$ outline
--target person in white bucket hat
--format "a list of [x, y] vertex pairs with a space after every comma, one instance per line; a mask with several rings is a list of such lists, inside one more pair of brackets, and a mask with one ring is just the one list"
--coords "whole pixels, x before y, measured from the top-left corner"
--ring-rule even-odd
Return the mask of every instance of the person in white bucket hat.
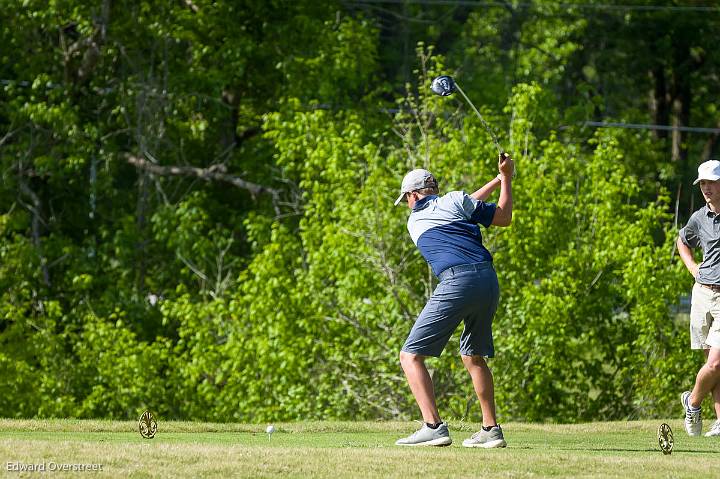
[[[693, 183], [699, 185], [706, 204], [692, 214], [686, 226], [680, 230], [677, 245], [680, 257], [695, 280], [692, 292], [690, 323], [691, 349], [703, 350], [706, 362], [698, 371], [692, 391], [686, 391], [681, 394], [681, 402], [685, 412], [685, 431], [691, 436], [698, 436], [702, 434], [702, 422], [701, 403], [708, 394], [712, 394], [717, 418], [705, 436], [720, 436], [720, 161], [714, 159], [702, 163], [698, 168], [698, 177]], [[699, 264], [695, 261], [692, 250], [699, 247], [702, 251], [702, 260]]]

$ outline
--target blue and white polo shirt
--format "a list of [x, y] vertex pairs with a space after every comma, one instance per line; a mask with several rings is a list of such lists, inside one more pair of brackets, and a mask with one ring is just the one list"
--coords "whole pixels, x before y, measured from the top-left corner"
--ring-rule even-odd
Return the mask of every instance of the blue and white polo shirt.
[[450, 267], [487, 261], [492, 261], [492, 256], [483, 244], [479, 224], [489, 228], [494, 216], [496, 204], [476, 200], [462, 191], [452, 191], [441, 197], [434, 195], [427, 196], [416, 202], [409, 217], [407, 226], [411, 237], [422, 255], [429, 264], [436, 276]]

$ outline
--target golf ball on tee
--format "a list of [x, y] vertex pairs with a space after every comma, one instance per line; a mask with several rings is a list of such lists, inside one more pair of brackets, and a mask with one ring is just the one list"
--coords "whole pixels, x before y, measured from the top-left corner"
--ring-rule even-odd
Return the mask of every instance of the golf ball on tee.
[[267, 425], [266, 432], [267, 434], [271, 434], [276, 431], [273, 425], [269, 425], [268, 427]]

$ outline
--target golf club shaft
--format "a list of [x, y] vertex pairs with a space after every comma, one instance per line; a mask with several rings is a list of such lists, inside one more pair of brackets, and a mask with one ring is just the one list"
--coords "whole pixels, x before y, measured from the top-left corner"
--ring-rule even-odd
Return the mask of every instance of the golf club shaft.
[[505, 152], [500, 145], [497, 138], [495, 134], [484, 119], [480, 113], [464, 92], [455, 81], [455, 88], [459, 91], [466, 101], [472, 108], [475, 112], [484, 127], [491, 137], [493, 142], [499, 153], [501, 155]]

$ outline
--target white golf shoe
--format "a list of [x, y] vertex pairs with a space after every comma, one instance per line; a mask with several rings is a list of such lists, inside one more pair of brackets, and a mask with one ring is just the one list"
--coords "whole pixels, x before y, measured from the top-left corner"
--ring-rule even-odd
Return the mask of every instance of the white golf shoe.
[[713, 437], [720, 436], [720, 419], [719, 419], [714, 422], [709, 431], [704, 435], [707, 437]]
[[443, 422], [435, 429], [428, 427], [427, 424], [423, 424], [422, 428], [409, 436], [408, 437], [397, 440], [395, 444], [401, 446], [446, 446], [452, 444], [447, 424]]
[[507, 446], [507, 444], [504, 438], [503, 432], [500, 426], [496, 425], [488, 431], [482, 429], [471, 436], [470, 438], [463, 441], [463, 446], [466, 447], [493, 448], [503, 448]]
[[685, 413], [685, 429], [689, 436], [700, 436], [702, 433], [702, 425], [701, 408], [696, 409], [691, 407], [689, 403], [690, 391], [684, 391], [681, 396], [681, 400]]

